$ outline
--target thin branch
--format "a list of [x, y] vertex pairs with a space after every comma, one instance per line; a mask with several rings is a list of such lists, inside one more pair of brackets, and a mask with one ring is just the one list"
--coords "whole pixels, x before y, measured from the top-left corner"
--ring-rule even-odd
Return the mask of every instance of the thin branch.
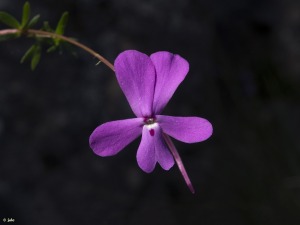
[[0, 30], [0, 35], [15, 34], [20, 33], [24, 35], [31, 36], [33, 36], [45, 38], [57, 38], [61, 40], [63, 40], [76, 46], [91, 54], [92, 55], [107, 66], [113, 71], [114, 71], [114, 67], [109, 61], [99, 54], [90, 48], [82, 44], [71, 38], [69, 38], [65, 36], [49, 32], [40, 30], [28, 29], [23, 32], [17, 29], [6, 29], [4, 30]]
[[19, 30], [17, 29], [6, 29], [4, 30], [0, 30], [0, 35], [15, 34], [19, 32]]

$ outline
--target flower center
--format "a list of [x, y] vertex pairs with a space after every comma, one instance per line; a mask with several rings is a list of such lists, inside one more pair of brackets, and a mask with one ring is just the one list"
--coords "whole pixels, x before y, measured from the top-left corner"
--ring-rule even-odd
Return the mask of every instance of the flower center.
[[153, 136], [155, 135], [155, 130], [153, 129], [157, 126], [156, 121], [156, 119], [152, 117], [147, 118], [149, 117], [145, 118], [144, 119], [144, 123], [147, 127], [149, 130], [150, 135]]
[[155, 118], [144, 118], [144, 122], [146, 125], [150, 125], [156, 123]]

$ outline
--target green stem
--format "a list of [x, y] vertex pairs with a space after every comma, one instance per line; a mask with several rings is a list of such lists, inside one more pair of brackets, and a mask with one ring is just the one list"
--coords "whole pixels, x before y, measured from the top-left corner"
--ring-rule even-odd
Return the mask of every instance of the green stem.
[[61, 40], [63, 40], [76, 46], [91, 54], [92, 55], [107, 66], [113, 71], [114, 71], [114, 67], [109, 61], [99, 54], [90, 48], [82, 44], [71, 38], [69, 38], [65, 36], [54, 33], [49, 32], [40, 30], [29, 29], [24, 31], [21, 31], [17, 29], [7, 29], [3, 30], [0, 30], [0, 35], [14, 34], [21, 33], [22, 35], [39, 37], [44, 38], [57, 38]]

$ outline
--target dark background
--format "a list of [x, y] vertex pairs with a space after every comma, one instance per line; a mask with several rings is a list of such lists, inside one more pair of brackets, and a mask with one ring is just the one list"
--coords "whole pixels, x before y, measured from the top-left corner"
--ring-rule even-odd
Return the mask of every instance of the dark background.
[[[81, 50], [74, 47], [78, 56], [74, 57], [65, 50], [61, 53], [43, 54], [41, 62], [35, 71], [31, 72], [29, 64], [19, 64], [20, 59], [33, 40], [23, 38], [0, 43], [0, 225], [2, 218], [15, 218], [15, 224], [30, 225], [140, 225], [190, 225], [194, 224], [211, 225], [300, 225], [300, 143], [299, 139], [300, 115], [299, 93], [300, 67], [300, 2], [296, 0], [174, 0], [76, 0], [44, 1], [30, 0], [33, 14], [41, 14], [43, 21], [47, 20], [54, 27], [63, 11], [70, 11], [70, 20], [65, 34], [77, 39], [95, 50], [112, 62], [121, 51], [128, 49], [135, 49], [150, 54], [157, 51], [164, 50], [179, 54], [190, 62], [190, 72], [164, 111], [166, 115], [197, 116], [207, 118], [214, 125], [214, 134], [209, 140], [191, 145], [175, 142], [196, 190], [196, 195], [191, 195], [176, 166], [166, 172], [158, 166], [152, 174], [143, 173], [137, 165], [135, 157], [139, 140], [130, 145], [116, 156], [105, 158], [97, 157], [88, 146], [89, 134], [100, 124], [108, 121], [134, 117], [121, 91], [111, 70], [102, 64], [95, 66], [97, 60]], [[0, 9], [11, 13], [20, 18], [23, 1], [13, 0], [1, 0]], [[1, 29], [7, 28], [0, 24]]]

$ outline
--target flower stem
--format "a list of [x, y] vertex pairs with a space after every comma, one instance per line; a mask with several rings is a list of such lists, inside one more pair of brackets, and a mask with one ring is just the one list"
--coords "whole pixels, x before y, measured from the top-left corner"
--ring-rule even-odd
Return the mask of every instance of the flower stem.
[[44, 38], [57, 38], [61, 40], [63, 40], [76, 46], [91, 54], [92, 55], [107, 66], [113, 71], [114, 71], [114, 67], [109, 61], [99, 54], [90, 48], [86, 46], [71, 38], [65, 36], [50, 32], [40, 30], [30, 29], [23, 31], [16, 29], [6, 29], [4, 30], [0, 30], [0, 35], [15, 34], [19, 33], [23, 35], [30, 36], [28, 37], [32, 36]]
[[164, 139], [170, 150], [180, 171], [188, 187], [193, 194], [195, 193], [195, 192], [194, 188], [186, 171], [180, 156], [175, 146], [170, 138], [167, 134], [163, 133], [163, 135]]
[[3, 29], [5, 30], [0, 30], [0, 36], [3, 35], [11, 34], [15, 34], [19, 32], [19, 30], [17, 29]]

